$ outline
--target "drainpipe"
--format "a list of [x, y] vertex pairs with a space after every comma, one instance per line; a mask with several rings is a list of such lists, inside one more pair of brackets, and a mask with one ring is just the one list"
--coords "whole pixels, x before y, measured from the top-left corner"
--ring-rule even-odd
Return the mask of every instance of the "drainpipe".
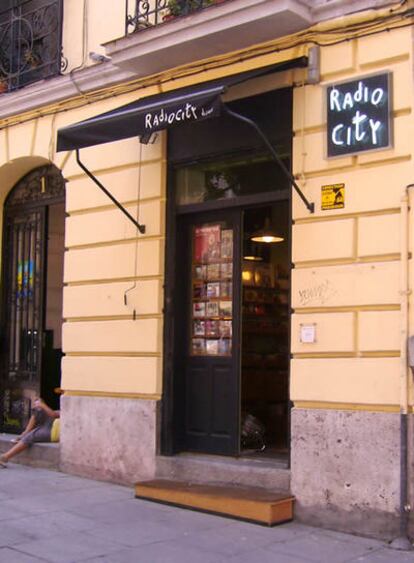
[[409, 232], [409, 193], [414, 184], [406, 185], [401, 202], [401, 264], [400, 273], [401, 279], [400, 283], [401, 311], [400, 368], [400, 477], [399, 536], [391, 542], [390, 547], [394, 549], [407, 551], [414, 549], [408, 537], [409, 515], [411, 508], [409, 504], [408, 461], [409, 450], [408, 445], [408, 420], [409, 402], [408, 391], [409, 387], [408, 346], [409, 320], [408, 316], [409, 304]]

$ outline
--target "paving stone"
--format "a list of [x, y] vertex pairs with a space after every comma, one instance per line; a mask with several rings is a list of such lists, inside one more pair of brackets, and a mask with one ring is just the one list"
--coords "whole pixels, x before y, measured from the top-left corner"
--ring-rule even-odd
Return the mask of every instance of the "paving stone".
[[45, 484], [45, 494], [39, 494], [34, 496], [28, 495], [0, 502], [0, 513], [8, 513], [12, 514], [14, 510], [25, 513], [26, 515], [37, 514], [56, 511], [58, 509], [64, 509], [80, 507], [89, 504], [104, 504], [112, 500], [131, 497], [131, 493], [127, 491], [120, 491], [111, 488], [97, 489], [93, 488], [86, 490], [78, 490], [64, 491], [56, 493], [50, 493], [47, 488], [47, 484]]
[[120, 545], [108, 539], [96, 538], [85, 533], [72, 533], [68, 534], [63, 534], [52, 538], [23, 543], [18, 546], [19, 551], [28, 555], [52, 561], [54, 563], [72, 563], [90, 558], [106, 555], [110, 555], [120, 550]]
[[51, 560], [40, 559], [36, 557], [25, 554], [11, 548], [4, 548], [0, 550], [0, 563], [38, 563], [47, 561]]
[[262, 546], [272, 543], [285, 541], [312, 533], [315, 529], [293, 522], [273, 527], [259, 526], [250, 523], [244, 522], [230, 521], [232, 529], [233, 528], [242, 535], [250, 535], [253, 531], [253, 534], [261, 538], [263, 542]]
[[28, 513], [22, 510], [20, 510], [13, 506], [8, 506], [7, 508], [3, 508], [2, 504], [4, 503], [0, 502], [0, 523], [7, 521], [14, 520], [12, 519], [27, 517]]
[[[78, 515], [62, 511], [55, 511], [57, 512], [45, 513], [23, 518], [18, 518], [6, 523], [3, 522], [0, 531], [0, 543], [2, 536], [3, 526], [7, 526], [9, 531], [14, 534], [18, 534], [17, 540], [13, 542], [14, 546], [29, 540], [24, 539], [26, 535], [30, 535], [29, 539], [35, 540], [53, 537], [63, 533], [76, 532], [82, 532], [95, 527], [98, 523], [91, 519], [88, 519]], [[13, 545], [10, 540], [9, 545]]]
[[375, 551], [375, 552], [349, 560], [350, 563], [394, 563], [414, 563], [414, 552], [405, 552], [394, 550], [387, 548], [383, 548]]
[[230, 558], [226, 559], [226, 563], [308, 563], [311, 561], [304, 557], [296, 555], [279, 554], [275, 555], [275, 553], [265, 548], [256, 548], [256, 549], [240, 554], [238, 554]]
[[[48, 480], [44, 478], [38, 479], [27, 479], [25, 482], [25, 488], [21, 486], [20, 478], [18, 483], [15, 479], [9, 483], [7, 489], [4, 493], [0, 493], [0, 501], [12, 498], [19, 498], [27, 496], [29, 490], [31, 497], [48, 494], [53, 494], [78, 490], [98, 490], [105, 487], [103, 483], [90, 481], [82, 482], [59, 478], [53, 476], [53, 477]], [[0, 476], [1, 481], [4, 482], [1, 478], [4, 474], [3, 472]]]
[[143, 505], [136, 501], [131, 494], [127, 500], [110, 502], [110, 509], [108, 509], [108, 503], [88, 504], [82, 505], [68, 509], [67, 510], [74, 514], [78, 514], [104, 524], [111, 524], [114, 522], [129, 522], [138, 519], [147, 519], [151, 521], [156, 521], [163, 517], [164, 512], [158, 508], [158, 505], [152, 506], [147, 503]]
[[[204, 552], [200, 550], [181, 545], [174, 542], [171, 541], [167, 542], [158, 542], [138, 548], [124, 550], [110, 556], [88, 560], [88, 563], [227, 563], [228, 558], [215, 554]], [[251, 561], [256, 563], [261, 560], [256, 559]]]
[[24, 541], [29, 541], [37, 538], [31, 529], [31, 528], [24, 529], [20, 529], [14, 525], [15, 522], [19, 522], [21, 520], [14, 520], [10, 521], [3, 521], [0, 526], [0, 548], [14, 546]]
[[352, 541], [353, 544], [357, 544], [369, 548], [382, 548], [385, 544], [379, 540], [344, 533], [331, 530], [313, 528], [315, 533], [330, 537], [338, 540], [347, 542]]
[[286, 554], [300, 557], [305, 556], [309, 560], [319, 563], [344, 563], [353, 558], [371, 553], [378, 546], [372, 547], [352, 542], [352, 536], [349, 536], [349, 541], [339, 540], [334, 537], [330, 537], [325, 534], [312, 532], [314, 533], [285, 542], [280, 542], [271, 544], [266, 548], [278, 554]]
[[[128, 523], [122, 523], [114, 522], [110, 525], [106, 524], [105, 526], [94, 528], [87, 533], [99, 538], [110, 538], [115, 541], [124, 546], [135, 547], [173, 539], [179, 540], [185, 532], [181, 526], [177, 526], [177, 522], [160, 520], [158, 521], [150, 521], [142, 518]], [[194, 533], [194, 528], [189, 526], [185, 529], [189, 535]]]
[[246, 551], [250, 551], [255, 548], [262, 548], [274, 542], [276, 537], [281, 541], [290, 538], [296, 538], [300, 534], [305, 534], [304, 529], [300, 532], [287, 527], [279, 530], [259, 527], [252, 524], [236, 524], [228, 523], [225, 525], [207, 530], [189, 533], [184, 536], [183, 542], [193, 547], [212, 552], [219, 553], [223, 555], [232, 556]]

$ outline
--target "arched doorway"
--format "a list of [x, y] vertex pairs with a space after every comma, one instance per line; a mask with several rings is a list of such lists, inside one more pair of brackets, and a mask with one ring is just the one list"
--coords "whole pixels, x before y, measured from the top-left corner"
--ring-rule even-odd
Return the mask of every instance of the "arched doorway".
[[54, 165], [46, 165], [33, 170], [21, 179], [9, 193], [4, 206], [2, 269], [2, 338], [0, 370], [1, 399], [0, 404], [0, 429], [7, 432], [19, 432], [27, 421], [30, 411], [30, 403], [23, 391], [32, 390], [39, 394], [53, 408], [58, 407], [58, 397], [53, 390], [60, 385], [62, 309], [65, 214], [65, 182], [59, 170]]

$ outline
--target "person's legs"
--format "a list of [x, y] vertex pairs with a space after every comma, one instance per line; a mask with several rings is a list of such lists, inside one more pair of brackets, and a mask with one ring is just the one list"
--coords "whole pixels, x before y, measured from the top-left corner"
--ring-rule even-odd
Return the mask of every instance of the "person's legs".
[[51, 429], [52, 425], [50, 420], [47, 423], [41, 426], [37, 427], [33, 430], [21, 438], [20, 441], [7, 452], [0, 457], [0, 468], [4, 468], [9, 460], [29, 447], [36, 442], [50, 442], [51, 438]]
[[16, 455], [27, 449], [28, 445], [27, 444], [23, 442], [19, 442], [4, 454], [0, 456], [0, 465], [4, 467], [7, 462]]

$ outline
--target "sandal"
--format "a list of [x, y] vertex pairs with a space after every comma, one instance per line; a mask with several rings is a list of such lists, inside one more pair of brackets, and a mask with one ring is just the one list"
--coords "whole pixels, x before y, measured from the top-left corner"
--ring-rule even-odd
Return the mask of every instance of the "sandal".
[[7, 468], [7, 461], [2, 457], [0, 457], [0, 469], [4, 469]]

